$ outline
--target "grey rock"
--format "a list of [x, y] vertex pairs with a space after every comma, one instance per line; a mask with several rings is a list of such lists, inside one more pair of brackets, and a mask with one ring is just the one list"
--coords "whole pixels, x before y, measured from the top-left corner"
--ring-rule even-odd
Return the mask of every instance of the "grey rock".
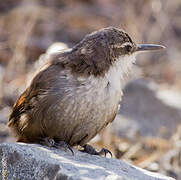
[[0, 143], [5, 141], [9, 136], [9, 130], [8, 132], [7, 122], [8, 120], [7, 113], [8, 115], [10, 110], [9, 107], [5, 107], [2, 109], [0, 109]]
[[168, 90], [160, 88], [158, 84], [145, 80], [139, 79], [140, 80], [135, 80], [127, 84], [124, 89], [124, 94], [119, 113], [115, 120], [113, 124], [114, 130], [119, 135], [124, 136], [135, 137], [135, 135], [138, 131], [142, 136], [158, 136], [163, 138], [167, 138], [171, 136], [175, 131], [178, 125], [181, 121], [181, 94], [172, 90]]
[[4, 143], [0, 145], [0, 179], [5, 179], [12, 180], [10, 179], [27, 180], [40, 180], [38, 179], [47, 180], [77, 180], [81, 179], [88, 180], [94, 179], [99, 180], [138, 180], [173, 180], [173, 178], [168, 177], [158, 174], [150, 172], [134, 166], [122, 161], [112, 158], [105, 158], [97, 156], [93, 156], [74, 150], [75, 153], [74, 156], [70, 152], [63, 149], [57, 149], [44, 147], [39, 145], [19, 143], [17, 144]]

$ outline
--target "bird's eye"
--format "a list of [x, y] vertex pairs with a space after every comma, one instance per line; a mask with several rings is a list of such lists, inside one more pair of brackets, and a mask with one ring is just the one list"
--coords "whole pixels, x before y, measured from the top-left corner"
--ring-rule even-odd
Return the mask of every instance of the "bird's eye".
[[131, 52], [132, 50], [132, 46], [131, 45], [127, 45], [126, 44], [125, 49], [127, 52]]

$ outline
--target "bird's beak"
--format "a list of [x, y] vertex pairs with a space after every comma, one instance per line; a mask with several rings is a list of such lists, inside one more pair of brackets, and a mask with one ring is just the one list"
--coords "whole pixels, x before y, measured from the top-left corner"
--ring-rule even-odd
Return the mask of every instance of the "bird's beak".
[[136, 46], [136, 50], [135, 51], [137, 52], [142, 51], [146, 51], [159, 50], [167, 48], [166, 47], [161, 45], [151, 44], [137, 44]]

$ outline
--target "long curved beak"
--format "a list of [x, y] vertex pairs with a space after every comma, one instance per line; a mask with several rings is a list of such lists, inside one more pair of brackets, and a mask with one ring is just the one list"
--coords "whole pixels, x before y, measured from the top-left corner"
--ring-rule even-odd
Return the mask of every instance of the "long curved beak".
[[159, 50], [167, 48], [166, 47], [161, 45], [151, 44], [137, 44], [136, 47], [136, 51], [135, 49], [136, 52], [141, 51], [146, 51]]

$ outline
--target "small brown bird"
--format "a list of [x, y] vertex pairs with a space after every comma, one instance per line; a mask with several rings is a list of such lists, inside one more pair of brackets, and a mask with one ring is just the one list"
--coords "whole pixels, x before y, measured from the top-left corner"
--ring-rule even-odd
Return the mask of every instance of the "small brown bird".
[[129, 71], [135, 61], [135, 56], [138, 52], [148, 50], [158, 50], [164, 48], [164, 46], [147, 44], [135, 44], [127, 33], [117, 28], [112, 27], [108, 27], [92, 33], [88, 35], [79, 43], [70, 50], [65, 52], [58, 52], [51, 54], [49, 62], [43, 66], [32, 81], [30, 85], [19, 98], [14, 106], [9, 119], [8, 125], [12, 130], [17, 138], [17, 142], [34, 143], [39, 143], [50, 146], [65, 146], [69, 148], [75, 145], [79, 145], [83, 147], [85, 152], [96, 155], [111, 152], [103, 148], [99, 153], [89, 145], [85, 144], [88, 142], [107, 125], [113, 121], [118, 111], [119, 104], [121, 100], [122, 94], [121, 88], [123, 75]]

